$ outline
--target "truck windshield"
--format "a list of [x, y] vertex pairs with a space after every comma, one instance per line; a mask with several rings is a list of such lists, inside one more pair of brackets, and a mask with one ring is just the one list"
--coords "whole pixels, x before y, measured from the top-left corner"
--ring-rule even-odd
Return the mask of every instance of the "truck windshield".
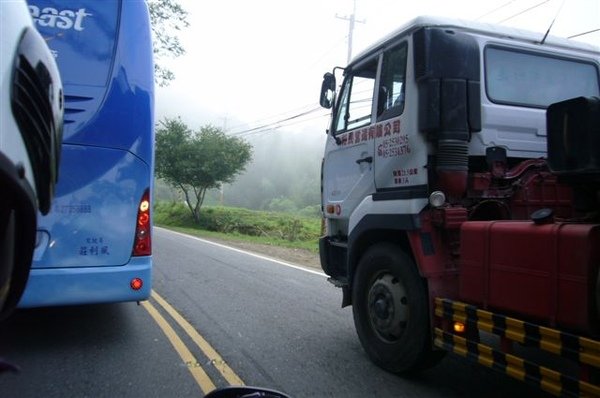
[[358, 128], [367, 125], [371, 124], [371, 112], [375, 80], [377, 69], [377, 59], [371, 61], [366, 65], [358, 69], [353, 70], [350, 75], [346, 77], [342, 91], [342, 96], [339, 103], [335, 128], [335, 132], [341, 132]]
[[493, 102], [507, 104], [545, 108], [552, 103], [580, 96], [599, 96], [598, 70], [594, 64], [578, 60], [554, 57], [543, 54], [528, 52], [512, 49], [488, 47], [485, 53], [486, 83], [487, 95]]

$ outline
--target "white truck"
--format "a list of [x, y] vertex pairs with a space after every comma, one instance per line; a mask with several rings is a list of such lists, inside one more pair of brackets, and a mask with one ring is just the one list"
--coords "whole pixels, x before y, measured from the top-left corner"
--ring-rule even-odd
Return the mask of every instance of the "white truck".
[[[396, 373], [414, 372], [434, 365], [448, 350], [561, 396], [600, 396], [597, 375], [600, 364], [600, 121], [600, 50], [593, 46], [532, 32], [467, 21], [420, 17], [367, 49], [343, 69], [343, 81], [339, 93], [334, 71], [323, 76], [320, 105], [333, 109], [322, 167], [322, 204], [326, 233], [320, 240], [321, 265], [331, 282], [343, 289], [342, 306], [352, 305], [357, 334], [368, 356], [381, 367]], [[560, 356], [560, 369], [545, 361], [533, 362], [519, 353], [524, 346]], [[488, 346], [487, 337], [500, 341]]]
[[63, 122], [63, 96], [61, 79], [55, 60], [44, 39], [34, 27], [27, 5], [24, 0], [0, 1], [0, 103], [0, 319], [6, 317], [19, 301], [28, 278], [36, 237], [36, 223], [38, 211], [45, 215], [49, 212], [58, 175]]

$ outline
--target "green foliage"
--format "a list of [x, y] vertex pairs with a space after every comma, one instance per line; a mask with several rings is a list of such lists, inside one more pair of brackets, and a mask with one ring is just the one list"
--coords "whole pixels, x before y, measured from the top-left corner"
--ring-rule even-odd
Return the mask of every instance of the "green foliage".
[[[258, 236], [268, 238], [272, 240], [316, 242], [320, 234], [320, 217], [303, 217], [280, 213], [250, 210], [238, 208], [216, 207], [206, 207], [201, 215], [199, 224], [195, 227], [205, 230], [236, 235]], [[175, 203], [159, 202], [154, 208], [154, 222], [159, 225], [182, 227], [189, 227], [195, 224], [193, 219], [182, 203]]]
[[181, 175], [181, 171], [186, 169], [190, 164], [190, 148], [188, 144], [191, 139], [192, 133], [190, 129], [179, 119], [167, 119], [160, 122], [156, 130], [156, 137], [155, 170], [156, 174], [168, 183], [172, 185], [177, 186], [180, 180], [186, 178]]
[[149, 10], [153, 41], [153, 47], [155, 63], [155, 80], [159, 86], [166, 86], [175, 77], [173, 72], [159, 64], [158, 60], [166, 56], [173, 57], [177, 57], [185, 54], [185, 50], [181, 44], [176, 34], [168, 32], [176, 32], [189, 26], [187, 19], [188, 14], [176, 0], [147, 0]]
[[156, 160], [155, 169], [157, 176], [171, 185], [180, 189], [184, 194], [186, 203], [195, 221], [199, 223], [199, 215], [207, 190], [220, 187], [224, 183], [231, 183], [240, 172], [244, 170], [252, 155], [251, 146], [240, 138], [228, 136], [219, 129], [210, 125], [204, 126], [197, 132], [193, 132], [179, 119], [172, 119], [166, 118], [158, 125], [156, 133]]
[[320, 218], [322, 217], [322, 214], [321, 205], [311, 205], [313, 206], [308, 206], [298, 211], [297, 214], [303, 217]]
[[286, 198], [276, 198], [271, 201], [267, 207], [268, 210], [278, 212], [287, 212], [291, 213], [297, 211], [297, 207], [293, 200]]
[[194, 219], [184, 203], [170, 202], [163, 202], [159, 201], [154, 205], [153, 222], [158, 225], [182, 226], [189, 227], [195, 225]]

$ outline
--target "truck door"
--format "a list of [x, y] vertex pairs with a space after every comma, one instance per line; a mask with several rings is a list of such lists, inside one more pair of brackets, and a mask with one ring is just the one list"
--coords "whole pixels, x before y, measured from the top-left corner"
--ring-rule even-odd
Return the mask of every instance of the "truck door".
[[374, 140], [372, 127], [374, 110], [373, 101], [378, 64], [378, 57], [374, 57], [346, 70], [346, 75], [334, 115], [326, 146], [323, 168], [323, 203], [325, 207], [331, 206], [335, 209], [333, 213], [328, 212], [327, 217], [347, 219], [352, 212], [363, 199], [374, 192], [373, 166], [374, 152]]
[[388, 197], [401, 197], [397, 193], [413, 191], [417, 187], [423, 187], [427, 180], [423, 167], [426, 162], [426, 145], [421, 142], [422, 138], [417, 134], [416, 117], [409, 117], [414, 113], [415, 94], [407, 88], [407, 72], [408, 46], [407, 42], [402, 42], [384, 50], [382, 59], [381, 76], [379, 80], [379, 93], [374, 143], [375, 147], [374, 165], [376, 190], [381, 194], [389, 193]]

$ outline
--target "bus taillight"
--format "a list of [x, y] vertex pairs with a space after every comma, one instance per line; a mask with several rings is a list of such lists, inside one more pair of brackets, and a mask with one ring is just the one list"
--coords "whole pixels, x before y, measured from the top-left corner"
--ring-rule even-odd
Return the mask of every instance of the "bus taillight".
[[146, 190], [140, 202], [138, 210], [136, 229], [135, 234], [133, 251], [132, 256], [144, 256], [151, 255], [151, 233], [150, 210], [150, 199], [149, 190]]

